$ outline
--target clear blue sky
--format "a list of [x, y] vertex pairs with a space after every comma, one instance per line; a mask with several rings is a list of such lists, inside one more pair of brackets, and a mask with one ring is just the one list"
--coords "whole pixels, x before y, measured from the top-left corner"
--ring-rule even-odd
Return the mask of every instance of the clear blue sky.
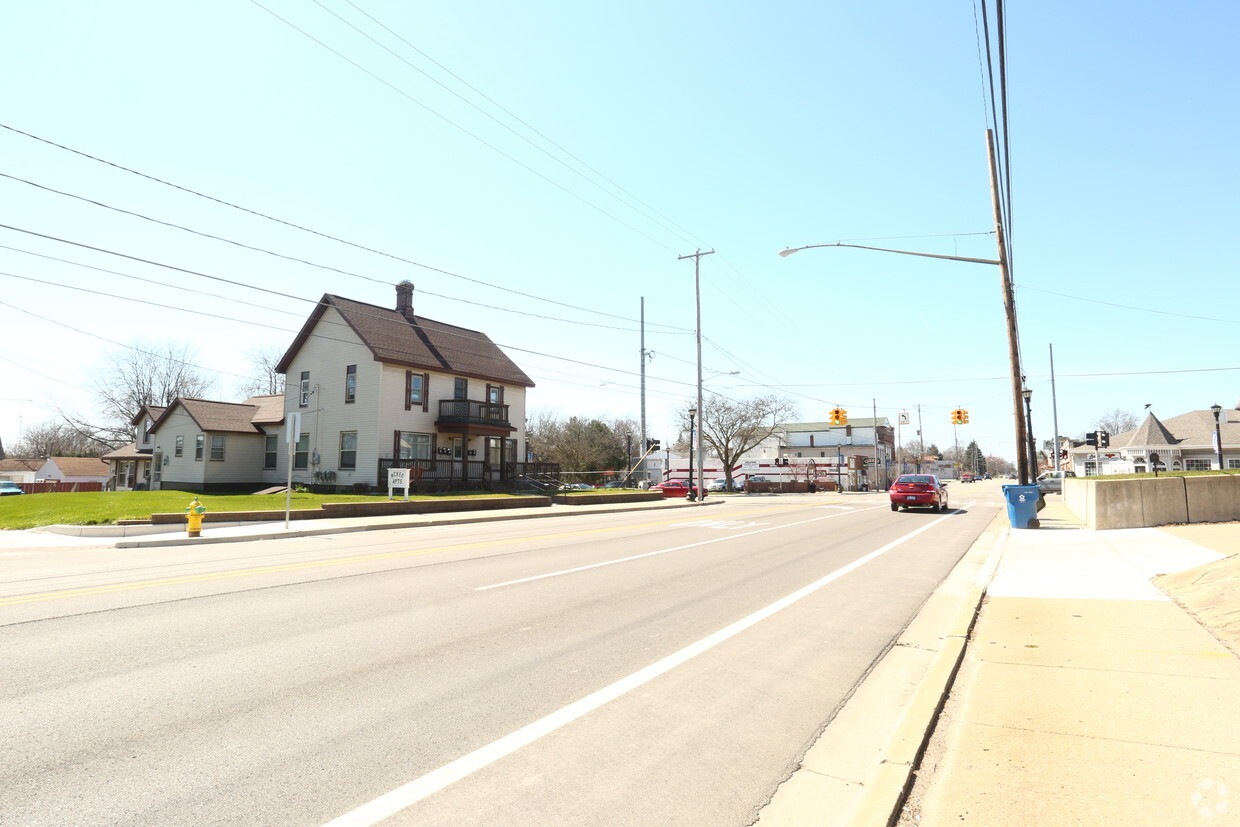
[[[733, 396], [785, 393], [809, 422], [839, 404], [856, 417], [921, 409], [928, 443], [952, 444], [948, 411], [960, 404], [972, 413], [959, 438], [1011, 459], [1016, 451], [998, 268], [845, 249], [808, 250], [782, 260], [780, 248], [840, 240], [990, 259], [992, 220], [984, 144], [987, 121], [974, 3], [704, 2], [407, 4], [388, 0], [230, 0], [209, 4], [49, 2], [12, 5], [3, 25], [1, 123], [158, 178], [388, 254], [373, 254], [225, 207], [1, 129], [0, 173], [320, 265], [310, 266], [206, 239], [0, 177], [0, 223], [226, 279], [228, 284], [0, 228], [0, 439], [11, 445], [24, 427], [51, 419], [57, 406], [88, 412], [104, 356], [138, 339], [189, 344], [221, 399], [233, 399], [251, 347], [284, 347], [325, 291], [390, 307], [396, 280], [411, 279], [419, 314], [487, 332], [537, 381], [529, 404], [568, 415], [639, 417], [639, 300], [646, 299], [650, 436], [666, 438], [693, 395], [693, 263], [676, 256], [714, 247], [702, 263], [704, 364], [710, 389]], [[1021, 334], [1038, 438], [1052, 435], [1048, 344], [1054, 343], [1060, 432], [1078, 436], [1113, 409], [1166, 416], [1240, 400], [1239, 303], [1233, 252], [1238, 215], [1237, 7], [1229, 2], [1013, 3], [1007, 15], [1014, 266]], [[31, 252], [116, 271], [82, 269]]]

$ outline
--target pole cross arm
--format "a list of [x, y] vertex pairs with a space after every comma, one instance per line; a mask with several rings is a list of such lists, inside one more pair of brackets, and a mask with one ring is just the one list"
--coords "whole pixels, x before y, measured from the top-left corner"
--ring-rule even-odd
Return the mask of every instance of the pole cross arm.
[[834, 243], [806, 245], [800, 247], [786, 248], [778, 253], [781, 257], [786, 257], [801, 250], [828, 247], [843, 247], [885, 252], [965, 262], [995, 265], [1002, 263], [998, 260], [950, 255], [882, 248], [836, 242]]

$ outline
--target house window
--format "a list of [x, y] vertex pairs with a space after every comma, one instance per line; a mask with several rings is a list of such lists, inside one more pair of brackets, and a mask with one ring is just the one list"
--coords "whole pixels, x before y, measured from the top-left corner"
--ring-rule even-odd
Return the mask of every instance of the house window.
[[431, 435], [426, 433], [400, 432], [398, 447], [398, 459], [431, 459]]
[[1142, 465], [1134, 465], [1134, 473], [1146, 473], [1146, 466]]
[[151, 431], [153, 423], [150, 419], [144, 421], [143, 438], [143, 444], [148, 446], [151, 442]]
[[488, 463], [494, 468], [498, 468], [502, 463], [502, 439], [492, 437], [486, 439], [486, 458]]
[[487, 385], [487, 400], [490, 404], [494, 404], [498, 405], [503, 403], [503, 387], [499, 386]]
[[277, 468], [278, 448], [278, 437], [274, 435], [267, 435], [264, 441], [264, 469], [269, 470]]
[[306, 470], [308, 467], [309, 453], [309, 433], [300, 434], [295, 447], [294, 454], [294, 470]]
[[352, 470], [356, 468], [357, 443], [357, 431], [346, 431], [340, 433], [339, 468], [343, 470]]
[[454, 380], [454, 399], [461, 400], [468, 399], [468, 380], [461, 377], [456, 377]]
[[202, 461], [204, 456], [205, 437], [201, 433], [195, 437], [195, 461]]
[[357, 371], [357, 367], [355, 364], [346, 366], [345, 387], [345, 397], [344, 401], [347, 403], [354, 403], [356, 395]]
[[505, 462], [515, 462], [517, 457], [517, 441], [514, 439], [504, 439], [504, 458]]
[[310, 371], [302, 371], [300, 375], [300, 385], [299, 406], [304, 407], [308, 406], [311, 391], [310, 384]]
[[1185, 460], [1185, 470], [1212, 470], [1212, 464], [1211, 460], [1207, 459], [1190, 458]]
[[411, 410], [418, 406], [424, 411], [428, 410], [428, 389], [429, 375], [406, 371], [406, 395], [405, 410]]
[[184, 450], [184, 435], [177, 435], [175, 438], [175, 444], [174, 455], [177, 457], [182, 457]]
[[1094, 476], [1098, 475], [1097, 463], [1093, 461], [1086, 461], [1084, 465], [1084, 473], [1086, 477]]
[[1231, 469], [1240, 469], [1240, 459], [1229, 459], [1227, 468]]
[[211, 461], [223, 461], [225, 458], [225, 435], [213, 435], [211, 442]]

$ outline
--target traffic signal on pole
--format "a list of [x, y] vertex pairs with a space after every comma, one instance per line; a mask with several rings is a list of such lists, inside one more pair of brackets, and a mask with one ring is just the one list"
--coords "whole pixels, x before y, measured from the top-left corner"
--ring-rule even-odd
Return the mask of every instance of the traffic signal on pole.
[[953, 425], [962, 424], [961, 409], [953, 409], [950, 413], [950, 420]]
[[656, 439], [647, 439], [646, 443], [647, 447], [647, 451], [655, 451], [660, 450], [660, 440]]
[[829, 413], [829, 423], [833, 425], [847, 425], [847, 411], [838, 407], [833, 409]]
[[960, 410], [961, 420], [961, 424], [969, 424], [969, 415], [967, 410], [962, 409]]
[[1099, 431], [1097, 434], [1097, 443], [1098, 447], [1109, 447], [1110, 441], [1110, 433], [1103, 431]]
[[1087, 445], [1098, 447], [1098, 432], [1087, 432], [1085, 436], [1085, 441]]

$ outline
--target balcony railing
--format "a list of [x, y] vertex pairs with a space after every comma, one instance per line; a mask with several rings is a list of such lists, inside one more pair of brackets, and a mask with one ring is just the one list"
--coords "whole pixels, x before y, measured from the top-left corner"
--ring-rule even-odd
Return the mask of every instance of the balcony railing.
[[472, 400], [450, 399], [439, 401], [439, 422], [455, 424], [477, 424], [506, 427], [511, 427], [509, 420], [509, 405]]

